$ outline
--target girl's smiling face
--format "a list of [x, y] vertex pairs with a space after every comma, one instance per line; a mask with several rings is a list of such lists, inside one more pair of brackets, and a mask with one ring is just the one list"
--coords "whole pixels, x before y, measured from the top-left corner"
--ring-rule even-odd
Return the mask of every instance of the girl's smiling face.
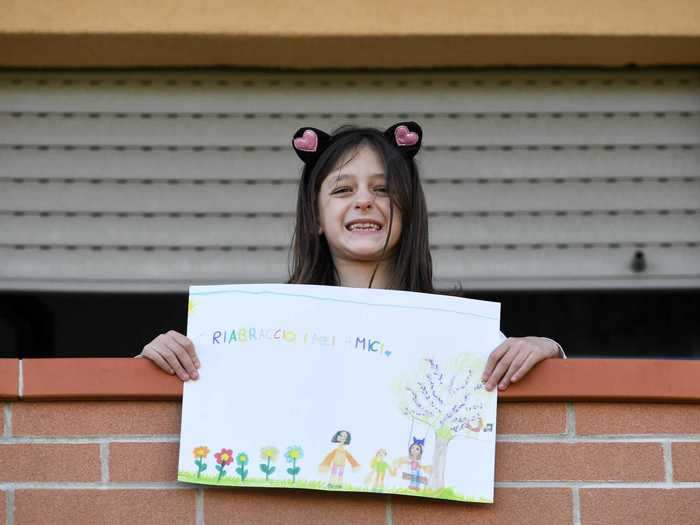
[[[401, 218], [398, 210], [394, 209], [390, 233], [391, 202], [386, 190], [386, 181], [383, 161], [374, 148], [368, 145], [361, 145], [355, 150], [348, 152], [326, 177], [321, 185], [318, 198], [319, 207], [320, 227], [325, 236], [334, 260], [342, 259], [350, 261], [371, 261], [380, 259], [386, 243], [386, 255], [391, 255], [398, 243], [401, 233]], [[389, 242], [385, 242], [389, 233]]]
[[415, 444], [412, 444], [409, 450], [409, 453], [410, 457], [417, 460], [421, 458], [422, 454], [422, 449], [419, 445]]

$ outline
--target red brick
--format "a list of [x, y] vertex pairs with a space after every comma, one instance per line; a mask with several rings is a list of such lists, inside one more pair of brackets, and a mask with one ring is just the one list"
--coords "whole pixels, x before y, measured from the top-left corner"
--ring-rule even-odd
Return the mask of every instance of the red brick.
[[17, 490], [15, 496], [15, 523], [21, 524], [30, 523], [34, 525], [71, 525], [80, 524], [120, 525], [131, 523], [141, 523], [151, 525], [159, 525], [194, 524], [196, 519], [195, 498], [195, 490], [163, 490], [159, 489], [147, 490], [35, 490]]
[[575, 403], [576, 432], [583, 435], [602, 434], [700, 434], [700, 404], [644, 403]]
[[497, 430], [499, 434], [562, 434], [566, 432], [566, 405], [562, 403], [500, 403], [498, 407]]
[[4, 491], [0, 490], [0, 523], [7, 523], [6, 512], [6, 494]]
[[106, 402], [92, 401], [90, 402], [24, 402], [15, 404], [13, 415], [13, 434], [17, 436], [74, 436], [119, 434], [132, 435], [179, 434], [181, 404], [176, 402], [124, 401], [116, 401]]
[[121, 482], [177, 481], [179, 443], [111, 443], [109, 447], [109, 477], [110, 481]]
[[1, 444], [0, 449], [0, 481], [22, 482], [27, 481], [45, 482], [52, 481], [90, 482], [99, 481], [101, 477], [99, 449], [98, 444]]
[[698, 521], [700, 505], [700, 489], [582, 489], [580, 493], [581, 511], [581, 524], [586, 525], [604, 525], [621, 523], [652, 525], [696, 525]]
[[665, 476], [662, 445], [657, 443], [532, 443], [497, 442], [496, 451], [496, 480], [501, 481], [554, 480], [595, 481], [663, 481]]
[[700, 443], [692, 443], [672, 443], [673, 477], [674, 481], [692, 481], [696, 482], [700, 481]]
[[383, 525], [386, 521], [386, 497], [378, 495], [322, 492], [309, 490], [239, 489], [207, 489], [204, 496], [205, 521], [208, 525], [238, 523], [244, 524], [285, 525], [301, 524], [305, 525], [346, 523], [354, 525]]
[[393, 501], [393, 525], [422, 525], [428, 523], [444, 525], [463, 525], [469, 523], [477, 523], [481, 525], [511, 523], [520, 525], [563, 524], [572, 523], [572, 495], [569, 489], [560, 489], [537, 488], [531, 489], [495, 488], [494, 504], [469, 504], [394, 496]]
[[18, 399], [19, 364], [19, 359], [2, 358], [0, 361], [0, 400], [5, 399]]

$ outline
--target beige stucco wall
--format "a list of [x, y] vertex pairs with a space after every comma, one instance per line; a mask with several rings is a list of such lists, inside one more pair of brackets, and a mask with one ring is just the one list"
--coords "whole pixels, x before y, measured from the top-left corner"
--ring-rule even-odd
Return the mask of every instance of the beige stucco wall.
[[0, 0], [0, 66], [177, 66], [196, 65], [277, 66], [299, 68], [338, 67], [413, 67], [490, 65], [560, 65], [687, 64], [700, 63], [700, 3], [696, 0], [557, 0], [515, 0], [467, 1], [369, 0], [309, 2], [270, 0], [254, 3], [235, 0], [134, 1], [80, 0]]

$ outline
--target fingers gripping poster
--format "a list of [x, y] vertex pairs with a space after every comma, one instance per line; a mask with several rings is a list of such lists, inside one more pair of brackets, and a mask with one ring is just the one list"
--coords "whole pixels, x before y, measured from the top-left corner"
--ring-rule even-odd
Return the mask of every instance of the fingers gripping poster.
[[194, 342], [201, 364], [199, 380], [184, 384], [178, 481], [229, 487], [299, 488], [401, 494], [471, 502], [492, 502], [496, 424], [496, 392], [487, 392], [480, 380], [489, 352], [500, 343], [498, 303], [419, 293], [304, 285], [191, 286], [187, 334]]

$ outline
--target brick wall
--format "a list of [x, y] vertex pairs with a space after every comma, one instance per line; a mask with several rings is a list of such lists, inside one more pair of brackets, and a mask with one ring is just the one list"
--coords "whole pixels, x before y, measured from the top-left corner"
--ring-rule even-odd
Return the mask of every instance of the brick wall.
[[[136, 360], [82, 360], [63, 360], [58, 364], [45, 360], [25, 364], [17, 382], [17, 395], [11, 396], [11, 387], [0, 388], [3, 413], [0, 429], [0, 524], [129, 523], [169, 524], [184, 523], [339, 524], [500, 523], [543, 524], [652, 523], [695, 524], [700, 516], [700, 398], [696, 386], [686, 390], [684, 403], [677, 402], [682, 393], [668, 386], [676, 401], [657, 399], [658, 395], [620, 401], [587, 401], [572, 391], [573, 402], [550, 393], [550, 400], [527, 401], [538, 395], [534, 387], [563, 366], [584, 369], [587, 363], [559, 363], [553, 368], [548, 365], [532, 373], [540, 376], [509, 390], [499, 402], [495, 505], [483, 505], [425, 500], [407, 497], [258, 489], [208, 489], [176, 482], [181, 386], [175, 379], [150, 369], [150, 364]], [[87, 386], [76, 385], [68, 369], [81, 378], [91, 371]], [[687, 362], [691, 378], [698, 378], [700, 362]], [[630, 376], [618, 377], [618, 385], [630, 380]], [[689, 386], [676, 376], [676, 385]], [[122, 396], [115, 396], [121, 382]]]

